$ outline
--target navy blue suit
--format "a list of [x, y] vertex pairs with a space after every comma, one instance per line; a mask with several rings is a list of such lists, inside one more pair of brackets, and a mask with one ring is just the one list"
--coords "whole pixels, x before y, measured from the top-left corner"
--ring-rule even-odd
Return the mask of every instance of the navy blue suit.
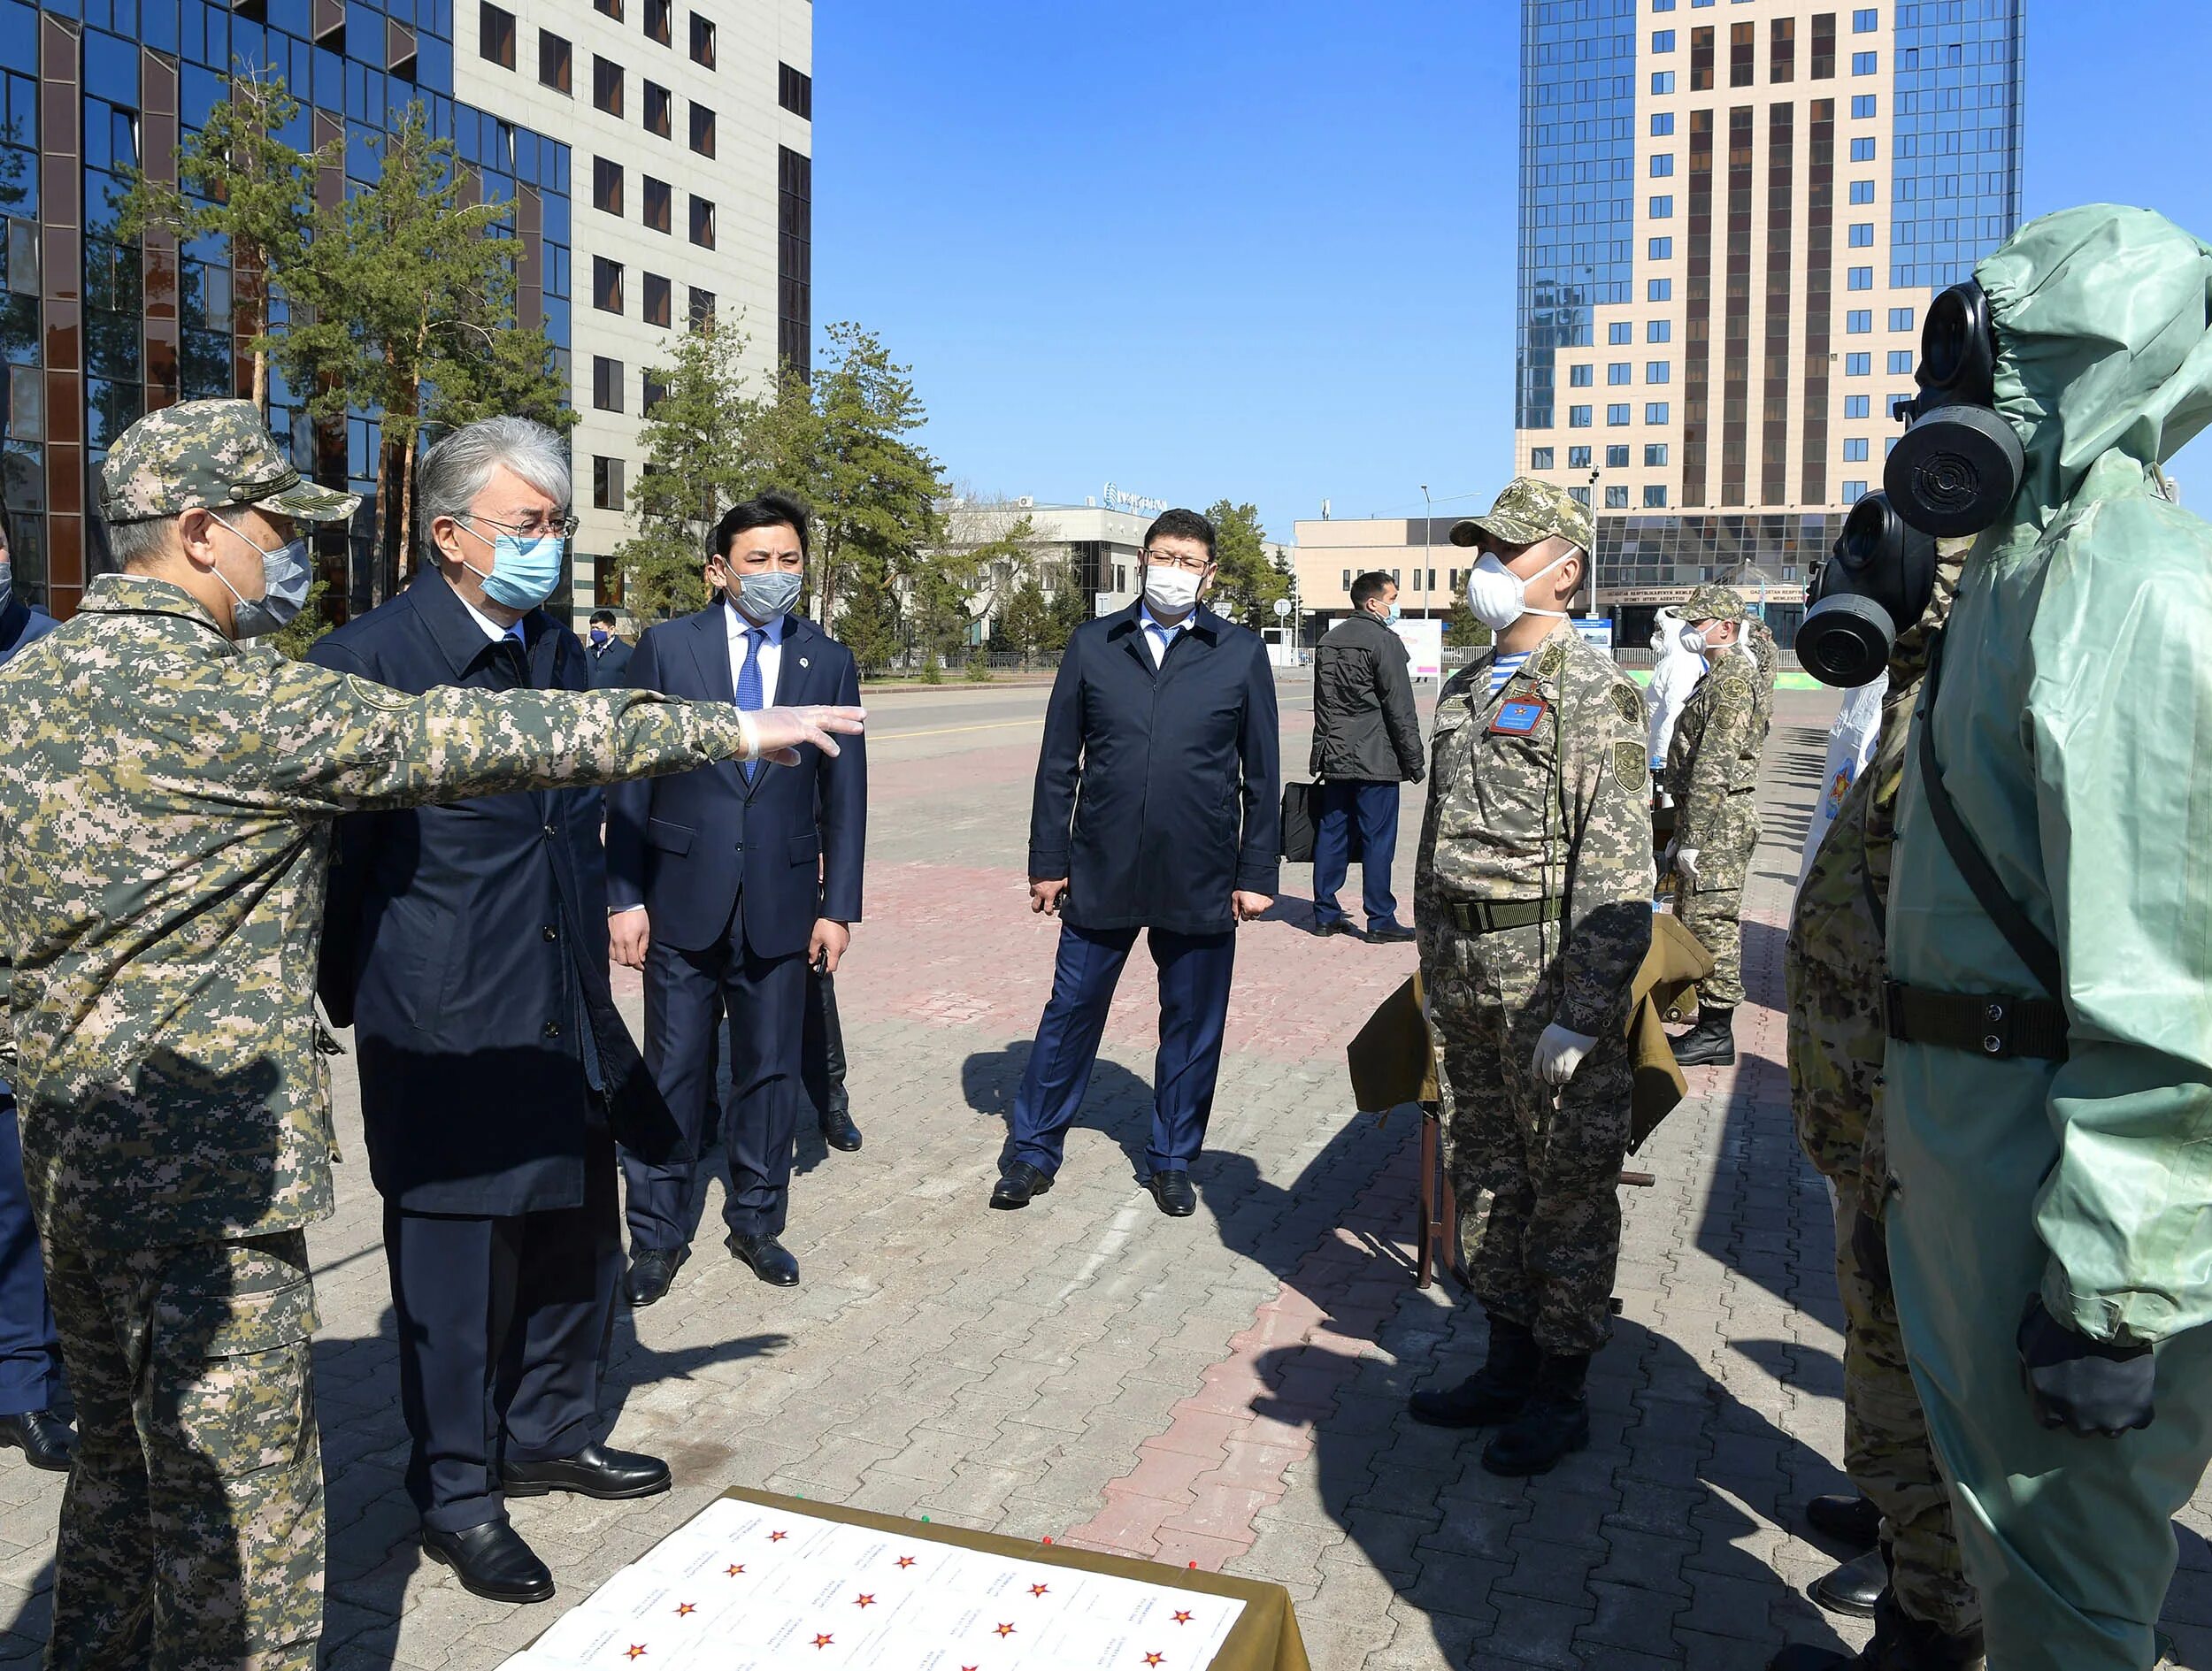
[[[861, 918], [866, 813], [865, 747], [853, 736], [833, 759], [808, 746], [795, 768], [762, 764], [749, 779], [736, 762], [620, 786], [610, 792], [607, 842], [611, 909], [643, 905], [650, 930], [645, 969], [646, 1061], [680, 1135], [667, 1158], [624, 1153], [632, 1252], [681, 1247], [688, 1238], [695, 1164], [714, 1130], [715, 1032], [726, 1010], [731, 1025], [731, 1092], [721, 1127], [731, 1174], [726, 1219], [733, 1232], [776, 1235], [783, 1227], [801, 1081], [807, 951], [818, 916], [850, 924]], [[733, 607], [720, 601], [701, 612], [647, 629], [628, 668], [632, 686], [687, 698], [734, 701], [736, 686], [728, 636]], [[764, 706], [856, 703], [857, 668], [850, 653], [810, 622], [794, 616], [784, 621], [778, 686], [763, 692]]]
[[1278, 714], [1273, 676], [1260, 638], [1201, 607], [1190, 616], [1156, 668], [1137, 605], [1077, 629], [1063, 657], [1048, 707], [1036, 778], [1028, 866], [1033, 879], [1067, 878], [1054, 985], [1015, 1104], [1009, 1155], [1053, 1174], [1087, 1085], [1115, 986], [1141, 928], [1158, 971], [1161, 1024], [1148, 1162], [1154, 1171], [1186, 1170], [1202, 1148], [1217, 1076], [1234, 954], [1233, 891], [1275, 893], [1280, 847]]
[[[626, 1132], [666, 1131], [667, 1118], [613, 1002], [609, 978], [601, 791], [587, 788], [519, 793], [340, 820], [319, 987], [334, 1022], [354, 1026], [371, 1175], [385, 1201], [386, 1245], [400, 1337], [403, 1407], [415, 1444], [408, 1484], [427, 1526], [454, 1531], [501, 1516], [497, 1463], [572, 1455], [596, 1437], [597, 1391], [621, 1262], [612, 1116]], [[588, 662], [576, 637], [541, 609], [522, 617], [519, 640], [493, 640], [433, 564], [397, 597], [317, 641], [314, 662], [398, 689], [587, 689]]]
[[[58, 1399], [62, 1376], [58, 1342], [45, 1289], [41, 1251], [23, 1177], [16, 1102], [4, 1083], [0, 1081], [0, 1416], [49, 1410]], [[58, 626], [54, 618], [11, 594], [0, 612], [0, 664]]]

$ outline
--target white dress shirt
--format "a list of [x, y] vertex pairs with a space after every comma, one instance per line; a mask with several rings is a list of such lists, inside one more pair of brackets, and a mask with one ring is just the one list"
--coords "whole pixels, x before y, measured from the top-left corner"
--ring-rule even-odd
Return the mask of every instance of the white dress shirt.
[[526, 643], [519, 618], [511, 625], [503, 626], [459, 594], [456, 587], [455, 595], [490, 640], [495, 643], [503, 639], [511, 638], [519, 644]]
[[1172, 625], [1161, 623], [1154, 616], [1147, 604], [1141, 602], [1139, 617], [1148, 648], [1157, 670], [1178, 634], [1188, 628], [1192, 615], [1187, 613], [1182, 620]]
[[744, 660], [752, 648], [747, 633], [755, 628], [767, 634], [759, 649], [763, 708], [777, 704], [781, 658], [781, 639], [790, 617], [780, 614], [765, 623], [755, 623], [726, 598], [725, 609], [733, 682], [733, 701]]

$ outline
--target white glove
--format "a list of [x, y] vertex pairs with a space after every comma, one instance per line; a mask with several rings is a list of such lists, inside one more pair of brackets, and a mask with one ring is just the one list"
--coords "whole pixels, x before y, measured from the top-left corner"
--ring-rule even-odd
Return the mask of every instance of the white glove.
[[1694, 890], [1698, 883], [1698, 861], [1701, 850], [1694, 848], [1680, 848], [1674, 855], [1673, 865], [1677, 873], [1688, 886]]
[[1532, 1065], [1537, 1078], [1555, 1088], [1565, 1085], [1597, 1041], [1596, 1036], [1572, 1031], [1555, 1021], [1548, 1026], [1536, 1046]]

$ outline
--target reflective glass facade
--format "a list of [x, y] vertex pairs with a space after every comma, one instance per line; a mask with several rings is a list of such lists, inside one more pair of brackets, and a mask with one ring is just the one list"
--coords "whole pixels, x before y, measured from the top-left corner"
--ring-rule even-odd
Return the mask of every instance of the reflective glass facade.
[[2021, 117], [2024, 69], [2023, 0], [1899, 0], [1894, 32], [1892, 284], [1939, 289], [1970, 278], [1974, 263], [2009, 234], [2018, 223], [2021, 189]]
[[1517, 421], [1520, 427], [1549, 427], [1554, 421], [1555, 349], [1591, 343], [1591, 307], [1627, 303], [1633, 277], [1634, 132], [1637, 0], [1526, 0], [1522, 8], [1519, 255], [1517, 295]]

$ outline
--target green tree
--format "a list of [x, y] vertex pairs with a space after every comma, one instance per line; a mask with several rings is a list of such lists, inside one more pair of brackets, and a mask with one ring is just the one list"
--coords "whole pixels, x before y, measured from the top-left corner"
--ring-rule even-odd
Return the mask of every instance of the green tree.
[[1266, 535], [1261, 525], [1256, 505], [1234, 504], [1225, 499], [1216, 502], [1207, 513], [1217, 532], [1217, 573], [1208, 602], [1223, 617], [1256, 630], [1273, 623], [1271, 609], [1275, 600], [1289, 597], [1293, 585], [1287, 565], [1270, 555]]
[[881, 672], [900, 654], [901, 614], [887, 565], [874, 558], [863, 556], [848, 566], [843, 598], [837, 617], [837, 634], [865, 672]]
[[1494, 640], [1491, 630], [1477, 619], [1464, 598], [1461, 597], [1454, 604], [1445, 624], [1443, 637], [1446, 644], [1456, 648], [1478, 648], [1488, 646]]
[[1024, 578], [1010, 593], [997, 619], [1000, 635], [1024, 658], [1025, 663], [1046, 646], [1053, 629], [1052, 606], [1033, 578]]
[[211, 234], [228, 238], [238, 280], [235, 293], [253, 361], [252, 399], [265, 413], [268, 410], [270, 363], [277, 341], [271, 325], [271, 298], [280, 293], [296, 304], [307, 292], [322, 292], [317, 272], [328, 248], [319, 242], [314, 185], [319, 168], [342, 166], [342, 142], [337, 141], [305, 154], [277, 137], [300, 113], [282, 77], [265, 69], [243, 67], [224, 81], [226, 96], [207, 111], [204, 125], [175, 150], [177, 183], [153, 180], [133, 170], [119, 207], [118, 236], [127, 242], [151, 232], [166, 234], [181, 243]]
[[1091, 601], [1071, 572], [1053, 594], [1043, 648], [1053, 653], [1063, 651], [1075, 630], [1091, 618]]
[[[846, 628], [841, 604], [850, 573], [855, 584], [896, 586], [913, 583], [920, 555], [941, 543], [942, 480], [937, 460], [912, 439], [927, 418], [907, 367], [895, 363], [876, 335], [856, 323], [843, 322], [827, 327], [828, 363], [811, 385], [811, 467], [804, 471], [818, 527], [811, 567], [822, 618]], [[790, 398], [787, 383], [779, 409]]]

